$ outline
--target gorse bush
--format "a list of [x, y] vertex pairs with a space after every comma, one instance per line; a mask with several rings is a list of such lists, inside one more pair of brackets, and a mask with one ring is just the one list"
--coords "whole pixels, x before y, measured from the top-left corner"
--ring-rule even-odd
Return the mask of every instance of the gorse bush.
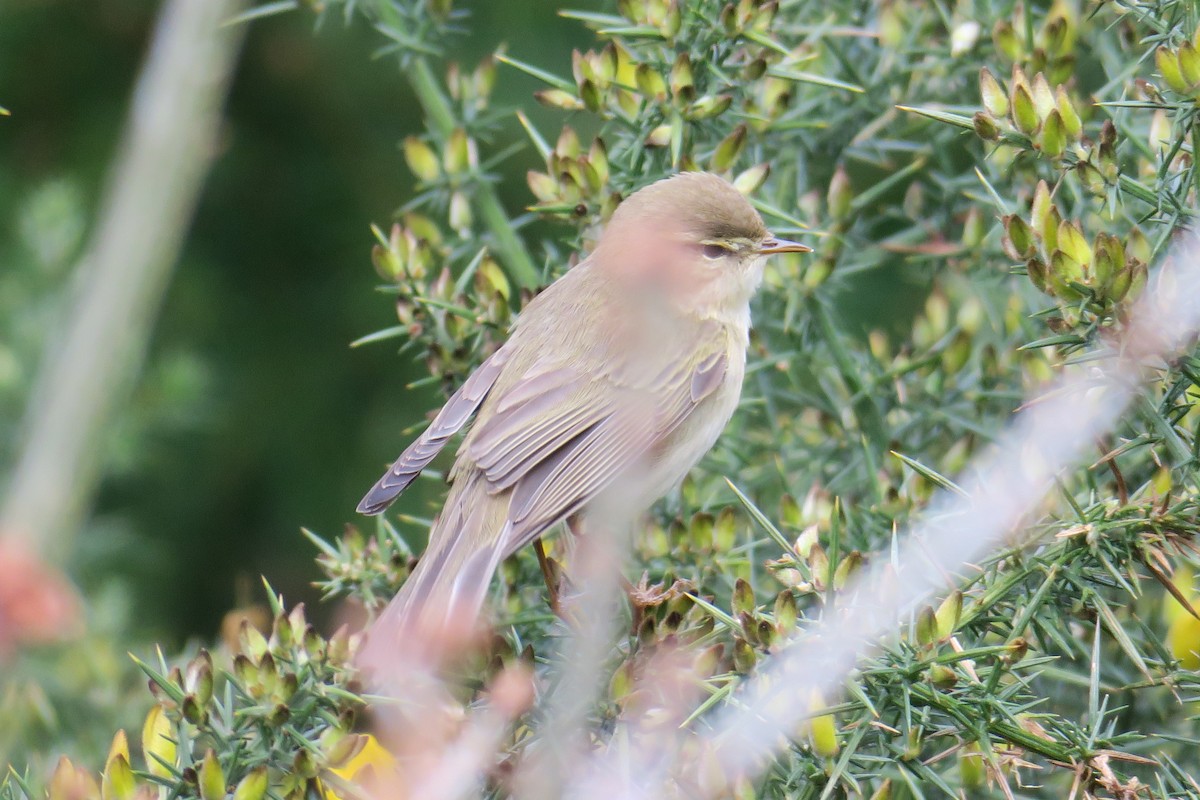
[[[714, 451], [636, 533], [624, 630], [607, 655], [605, 688], [588, 721], [596, 748], [622, 714], [654, 719], [655, 702], [635, 680], [668, 648], [686, 644], [703, 691], [686, 720], [666, 719], [663, 733], [704, 731], [713, 710], [737, 702], [740, 682], [799, 631], [844, 601], [839, 592], [863, 564], [888, 560], [899, 529], [995, 438], [1016, 409], [1061, 367], [1123, 332], [1129, 306], [1197, 204], [1198, 21], [1193, 3], [882, 3], [624, 0], [603, 11], [562, 11], [595, 32], [595, 45], [566, 64], [538, 64], [537, 53], [499, 52], [475, 66], [453, 61], [469, 15], [444, 0], [329, 0], [304, 6], [321, 20], [339, 17], [374, 25], [420, 100], [428, 131], [403, 141], [403, 156], [419, 185], [391, 222], [378, 226], [371, 260], [396, 304], [398, 323], [361, 341], [399, 343], [402, 357], [423, 359], [431, 379], [453, 388], [503, 340], [505, 328], [536, 289], [565, 271], [628, 192], [679, 170], [706, 169], [726, 176], [751, 198], [775, 233], [812, 244], [814, 255], [776, 259], [760, 292], [742, 406]], [[681, 797], [727, 782], [739, 797], [995, 797], [1200, 798], [1200, 737], [1193, 715], [1200, 644], [1192, 570], [1197, 560], [1200, 358], [1145, 364], [1146, 382], [1119, 428], [1095, 446], [1095, 461], [1060, 475], [1043, 507], [1028, 509], [1028, 527], [877, 650], [759, 775], [695, 776]], [[238, 654], [149, 669], [155, 690], [142, 773], [118, 743], [100, 781], [66, 764], [50, 783], [50, 797], [294, 797], [329, 790], [321, 770], [344, 764], [362, 744], [351, 722], [363, 705], [349, 671], [345, 633], [327, 642], [280, 606], [269, 642], [246, 627]], [[506, 562], [492, 594], [497, 637], [462, 669], [457, 702], [471, 708], [513, 664], [533, 665], [536, 685], [552, 696], [562, 626], [547, 609], [537, 563], [528, 551]], [[327, 593], [378, 608], [404, 577], [428, 510], [410, 508], [398, 520], [319, 543]], [[537, 703], [505, 734], [484, 791], [508, 797], [512, 767], [537, 749], [545, 711]], [[562, 113], [561, 128], [541, 130], [519, 109], [493, 107], [490, 94], [502, 70], [521, 70], [545, 84], [533, 99]], [[518, 165], [527, 169], [528, 209], [505, 209], [494, 184]], [[5, 800], [40, 794], [35, 778], [9, 777]], [[515, 124], [529, 143], [521, 150], [494, 144]]]

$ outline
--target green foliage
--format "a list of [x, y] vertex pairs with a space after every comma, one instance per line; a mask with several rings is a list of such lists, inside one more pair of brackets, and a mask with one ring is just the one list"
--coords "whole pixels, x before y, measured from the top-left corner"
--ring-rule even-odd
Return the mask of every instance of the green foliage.
[[[262, 800], [266, 795], [295, 798], [324, 796], [320, 775], [347, 763], [362, 750], [368, 739], [351, 731], [362, 701], [353, 689], [349, 661], [355, 642], [344, 627], [327, 640], [306, 621], [303, 604], [285, 612], [281, 599], [271, 594], [274, 616], [269, 638], [244, 619], [237, 633], [234, 651], [200, 652], [180, 665], [169, 667], [160, 654], [157, 666], [138, 661], [155, 701], [142, 723], [138, 759], [133, 759], [124, 731], [117, 732], [100, 775], [63, 757], [47, 781], [11, 774], [0, 788], [0, 797], [10, 800], [45, 796], [51, 800], [120, 800], [164, 796], [210, 800]], [[73, 724], [86, 728], [87, 719], [76, 719]]]
[[[687, 645], [704, 694], [682, 728], [704, 732], [711, 711], [736, 702], [740, 684], [799, 631], [847, 601], [840, 591], [864, 563], [888, 563], [897, 530], [923, 510], [935, 490], [961, 491], [951, 478], [987, 448], [1026, 396], [1083, 350], [1123, 332], [1127, 309], [1196, 203], [1196, 15], [1190, 3], [1072, 5], [766, 2], [623, 0], [604, 12], [565, 12], [595, 32], [596, 46], [567, 64], [537, 65], [535, 53], [498, 53], [472, 69], [449, 63], [466, 17], [440, 2], [329, 0], [315, 13], [363, 15], [384, 37], [422, 104], [428, 131], [402, 143], [418, 191], [377, 236], [372, 262], [397, 304], [398, 325], [363, 340], [403, 339], [402, 352], [423, 358], [432, 378], [453, 386], [502, 339], [504, 328], [538, 284], [559, 275], [628, 192], [682, 168], [722, 172], [751, 196], [775, 233], [810, 241], [816, 253], [777, 261], [759, 298], [743, 406], [715, 451], [638, 532], [627, 627], [606, 660], [612, 682], [590, 718], [595, 739], [622, 713], [653, 718], [654, 700], [636, 691], [636, 676], [673, 645]], [[1193, 356], [1147, 367], [1147, 382], [1118, 430], [1099, 444], [1098, 460], [1063, 474], [1020, 534], [866, 661], [762, 776], [729, 776], [742, 797], [1197, 797], [1195, 697], [1200, 630], [1189, 621], [1198, 596], [1183, 565], [1197, 562], [1200, 360]], [[297, 655], [289, 668], [311, 704], [263, 702], [235, 661], [222, 706], [187, 716], [188, 679], [153, 674], [160, 700], [189, 743], [181, 792], [205, 797], [206, 770], [228, 788], [264, 765], [282, 797], [307, 788], [280, 773], [358, 706], [339, 663], [305, 672]], [[548, 683], [559, 666], [557, 621], [546, 609], [538, 566], [529, 552], [505, 563], [493, 597], [500, 633], [463, 683], [467, 706], [520, 652]], [[376, 606], [407, 572], [409, 553], [386, 520], [372, 536], [353, 530], [335, 544], [319, 540], [326, 592]], [[494, 191], [494, 168], [519, 154], [493, 144], [514, 115], [532, 144], [528, 213], [507, 214]], [[545, 85], [535, 99], [564, 113], [558, 134], [538, 130], [525, 113], [490, 107], [491, 85], [501, 67], [531, 74]], [[517, 724], [496, 762], [537, 750], [537, 710]], [[256, 720], [250, 751], [234, 750], [205, 720]], [[285, 734], [271, 727], [279, 706], [321, 709]], [[489, 791], [505, 797], [504, 770], [497, 770]], [[318, 759], [295, 773], [313, 779], [325, 762]]]

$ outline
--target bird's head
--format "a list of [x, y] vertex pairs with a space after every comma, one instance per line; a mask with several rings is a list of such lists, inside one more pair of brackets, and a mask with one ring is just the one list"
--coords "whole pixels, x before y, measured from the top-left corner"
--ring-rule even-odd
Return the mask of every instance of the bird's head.
[[686, 172], [658, 181], [635, 192], [618, 207], [602, 235], [594, 255], [604, 270], [636, 281], [657, 285], [684, 310], [704, 311], [743, 308], [760, 284], [765, 257], [775, 253], [810, 252], [812, 248], [771, 235], [753, 205], [727, 181], [710, 173]]

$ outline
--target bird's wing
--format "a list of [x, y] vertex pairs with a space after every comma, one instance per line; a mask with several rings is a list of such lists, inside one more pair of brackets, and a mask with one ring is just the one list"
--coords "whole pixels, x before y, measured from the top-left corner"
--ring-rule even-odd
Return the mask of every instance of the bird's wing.
[[545, 365], [531, 369], [489, 400], [495, 411], [467, 437], [460, 455], [484, 474], [489, 494], [511, 492], [505, 553], [513, 552], [586, 504], [640, 459], [649, 453], [721, 385], [728, 367], [728, 339], [721, 325], [704, 325], [690, 343], [701, 350], [697, 359], [656, 366], [648, 380], [638, 381], [622, 369], [620, 356], [606, 362], [593, 361], [583, 367]]
[[492, 389], [502, 371], [507, 359], [506, 349], [502, 347], [480, 365], [447, 402], [421, 436], [408, 447], [358, 504], [357, 512], [370, 515], [379, 514], [390, 505], [443, 448], [447, 442], [473, 415]]

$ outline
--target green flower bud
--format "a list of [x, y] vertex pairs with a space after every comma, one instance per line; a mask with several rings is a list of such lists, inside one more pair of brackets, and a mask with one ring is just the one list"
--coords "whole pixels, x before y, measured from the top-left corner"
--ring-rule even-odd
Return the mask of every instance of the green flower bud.
[[686, 118], [693, 120], [703, 120], [717, 116], [727, 111], [732, 103], [733, 96], [726, 94], [720, 95], [707, 95], [696, 100], [684, 113]]
[[1083, 295], [1075, 285], [1084, 283], [1084, 273], [1082, 264], [1061, 250], [1055, 250], [1052, 254], [1047, 277], [1047, 281], [1054, 295], [1066, 301], [1073, 301], [1081, 299]]
[[469, 200], [462, 190], [451, 193], [448, 214], [448, 221], [452, 229], [463, 234], [471, 229], [472, 221], [472, 214]]
[[739, 637], [735, 639], [733, 650], [733, 658], [734, 670], [739, 673], [744, 674], [748, 673], [753, 670], [757, 660], [757, 656], [752, 646], [746, 640]]
[[206, 707], [211, 699], [213, 691], [213, 666], [212, 659], [207, 650], [201, 649], [197, 656], [192, 659], [187, 666], [184, 682], [184, 689], [196, 696], [197, 701], [202, 707]]
[[668, 5], [666, 13], [662, 22], [659, 27], [659, 30], [664, 39], [671, 41], [677, 36], [680, 30], [682, 22], [682, 17], [678, 0], [672, 0]]
[[1101, 146], [1115, 147], [1117, 136], [1115, 125], [1111, 119], [1106, 119], [1102, 125], [1099, 139]]
[[268, 768], [264, 765], [251, 770], [238, 784], [233, 794], [232, 800], [264, 800], [269, 783], [268, 776]]
[[736, 580], [732, 598], [732, 609], [735, 614], [746, 613], [751, 615], [754, 611], [756, 606], [754, 594], [753, 590], [748, 582], [741, 578]]
[[977, 743], [970, 743], [963, 746], [958, 752], [958, 765], [961, 784], [965, 789], [974, 790], [979, 790], [983, 788], [987, 780], [987, 765]]
[[534, 97], [536, 101], [546, 106], [575, 111], [585, 109], [584, 102], [574, 95], [561, 89], [553, 88], [534, 92]]
[[871, 796], [868, 800], [892, 800], [891, 785], [892, 787], [891, 779], [886, 779], [880, 786]]
[[1055, 106], [1061, 116], [1065, 131], [1071, 140], [1078, 141], [1082, 133], [1082, 122], [1064, 87], [1060, 84], [1056, 89]]
[[847, 554], [838, 564], [834, 572], [833, 581], [833, 589], [838, 590], [843, 589], [849, 581], [861, 568], [863, 561], [862, 555], [859, 551], [855, 550]]
[[691, 101], [695, 94], [694, 78], [690, 56], [684, 51], [678, 55], [671, 70], [669, 81], [671, 93], [677, 102], [687, 103]]
[[718, 552], [727, 552], [735, 546], [737, 529], [735, 511], [730, 507], [725, 507], [717, 514], [713, 528], [713, 545]]
[[1053, 226], [1057, 227], [1057, 222], [1051, 219], [1052, 212], [1054, 208], [1048, 185], [1045, 180], [1040, 180], [1036, 188], [1032, 204], [1031, 219], [1033, 231], [1044, 240], [1046, 236], [1046, 231]]
[[1102, 142], [1099, 147], [1097, 155], [1097, 165], [1101, 174], [1107, 182], [1112, 183], [1116, 182], [1119, 177], [1119, 165], [1115, 150], [1115, 146], [1110, 143]]
[[239, 643], [241, 652], [253, 660], [258, 660], [264, 657], [268, 651], [268, 643], [259, 630], [244, 618], [239, 626]]
[[1020, 38], [1011, 24], [1005, 20], [997, 20], [993, 28], [993, 41], [998, 51], [1011, 61], [1018, 61], [1024, 53]]
[[1026, 135], [1031, 136], [1036, 132], [1039, 126], [1039, 119], [1033, 99], [1029, 91], [1023, 85], [1013, 84], [1011, 99], [1011, 118], [1016, 128]]
[[1173, 142], [1173, 127], [1165, 109], [1159, 108], [1153, 113], [1149, 129], [1149, 144], [1152, 150], [1162, 153], [1169, 151]]
[[1129, 268], [1131, 275], [1128, 289], [1125, 293], [1123, 299], [1131, 301], [1136, 300], [1145, 288], [1148, 278], [1148, 270], [1146, 264], [1138, 260], [1134, 259], [1131, 263]]
[[939, 688], [944, 690], [953, 687], [957, 682], [957, 676], [953, 669], [945, 664], [935, 663], [930, 666], [929, 671], [929, 681]]
[[698, 512], [692, 516], [688, 528], [691, 542], [695, 552], [711, 552], [714, 544], [714, 519], [711, 513], [703, 512]]
[[1065, 150], [1067, 142], [1067, 134], [1064, 122], [1058, 110], [1054, 107], [1045, 118], [1040, 136], [1040, 146], [1043, 153], [1052, 158], [1059, 158]]
[[1038, 118], [1044, 120], [1056, 106], [1055, 96], [1045, 76], [1041, 71], [1035, 75], [1032, 85], [1032, 95]]
[[740, 124], [718, 144], [710, 163], [712, 168], [716, 172], [725, 172], [733, 167], [744, 149], [748, 133], [748, 127], [744, 124]]
[[794, 630], [798, 620], [798, 609], [794, 595], [789, 589], [784, 589], [777, 596], [774, 608], [774, 615], [776, 628], [779, 633], [786, 636]]
[[1165, 46], [1159, 46], [1155, 53], [1155, 62], [1159, 73], [1170, 88], [1180, 94], [1188, 94], [1191, 87], [1183, 75], [1180, 62], [1177, 54]]
[[809, 550], [807, 557], [807, 562], [813, 586], [819, 591], [825, 590], [829, 576], [829, 559], [821, 544], [814, 543]]
[[973, 126], [975, 131], [979, 137], [987, 141], [995, 141], [999, 139], [1001, 132], [996, 122], [988, 113], [980, 111], [974, 114], [972, 118]]
[[844, 219], [850, 213], [853, 194], [849, 177], [843, 165], [839, 164], [831, 180], [828, 191], [827, 202], [830, 218], [836, 221]]
[[768, 64], [765, 58], [760, 56], [747, 63], [741, 72], [741, 77], [748, 82], [752, 82], [761, 78], [766, 72], [768, 68]]
[[578, 85], [579, 96], [587, 110], [594, 113], [600, 111], [603, 105], [603, 95], [598, 85], [594, 81], [586, 80]]
[[955, 590], [942, 601], [935, 613], [938, 640], [946, 640], [952, 636], [960, 621], [963, 605], [963, 593], [959, 590]]
[[1094, 247], [1093, 279], [1095, 287], [1103, 293], [1110, 292], [1117, 273], [1125, 267], [1126, 258], [1124, 245], [1118, 237], [1101, 232], [1096, 237]]
[[778, 0], [770, 0], [760, 4], [751, 12], [750, 25], [755, 32], [764, 34], [769, 32], [778, 10], [779, 5]]
[[983, 105], [988, 114], [996, 118], [1007, 118], [1009, 107], [1009, 102], [1000, 81], [985, 67], [980, 70], [979, 76], [980, 90]]
[[450, 135], [446, 143], [442, 161], [443, 167], [448, 175], [456, 175], [464, 172], [473, 165], [475, 160], [472, 156], [474, 145], [462, 128], [457, 128]]
[[669, 145], [671, 137], [671, 126], [665, 124], [657, 127], [650, 132], [644, 141], [644, 145], [648, 147], [664, 147]]
[[1135, 227], [1130, 232], [1126, 241], [1126, 249], [1131, 257], [1144, 263], [1149, 263], [1152, 255], [1149, 241], [1140, 228]]
[[937, 624], [934, 610], [928, 606], [923, 606], [918, 613], [915, 628], [915, 635], [917, 643], [925, 648], [931, 646], [937, 642]]
[[726, 36], [730, 38], [734, 38], [742, 32], [742, 22], [740, 16], [732, 3], [728, 3], [723, 7], [718, 16], [719, 22]]
[[1044, 262], [1037, 258], [1033, 258], [1027, 261], [1026, 266], [1027, 273], [1034, 286], [1040, 291], [1049, 294], [1047, 268]]
[[432, 148], [422, 140], [414, 136], [408, 136], [403, 143], [403, 151], [406, 162], [411, 172], [419, 179], [426, 182], [436, 181], [440, 174], [440, 168], [437, 157]]
[[1005, 233], [1001, 241], [1006, 254], [1015, 261], [1023, 261], [1031, 257], [1034, 251], [1033, 233], [1028, 224], [1021, 218], [1014, 214], [1003, 218]]
[[597, 179], [601, 186], [606, 185], [610, 176], [610, 168], [606, 146], [604, 142], [601, 138], [595, 137], [591, 143], [587, 156], [588, 162], [595, 171]]
[[1200, 82], [1200, 53], [1192, 43], [1186, 42], [1180, 46], [1177, 55], [1177, 59], [1183, 79], [1192, 91]]
[[1089, 162], [1081, 161], [1076, 164], [1075, 170], [1082, 184], [1093, 196], [1100, 197], [1104, 197], [1107, 193], [1107, 184], [1103, 176], [1097, 168]]
[[632, 693], [636, 685], [633, 673], [633, 664], [629, 661], [623, 661], [613, 673], [609, 687], [609, 694], [617, 703], [622, 704]]
[[764, 162], [748, 169], [737, 175], [733, 181], [733, 185], [738, 191], [747, 196], [755, 194], [765, 182], [770, 173], [770, 165]]
[[1066, 18], [1062, 16], [1055, 16], [1048, 20], [1043, 29], [1044, 50], [1051, 55], [1058, 55], [1064, 52], [1068, 44], [1069, 24]]
[[1093, 253], [1078, 225], [1064, 220], [1059, 226], [1057, 234], [1057, 248], [1076, 262], [1085, 267], [1091, 263], [1093, 257]]
[[558, 184], [553, 178], [544, 173], [531, 170], [527, 172], [527, 183], [531, 191], [539, 202], [546, 203], [556, 200], [558, 196]]
[[637, 66], [635, 76], [636, 83], [639, 91], [643, 96], [656, 102], [664, 102], [668, 96], [668, 90], [667, 83], [659, 72], [648, 64], [642, 63]]
[[987, 233], [987, 228], [981, 211], [977, 205], [971, 205], [963, 222], [962, 243], [967, 249], [973, 249], [981, 245]]

